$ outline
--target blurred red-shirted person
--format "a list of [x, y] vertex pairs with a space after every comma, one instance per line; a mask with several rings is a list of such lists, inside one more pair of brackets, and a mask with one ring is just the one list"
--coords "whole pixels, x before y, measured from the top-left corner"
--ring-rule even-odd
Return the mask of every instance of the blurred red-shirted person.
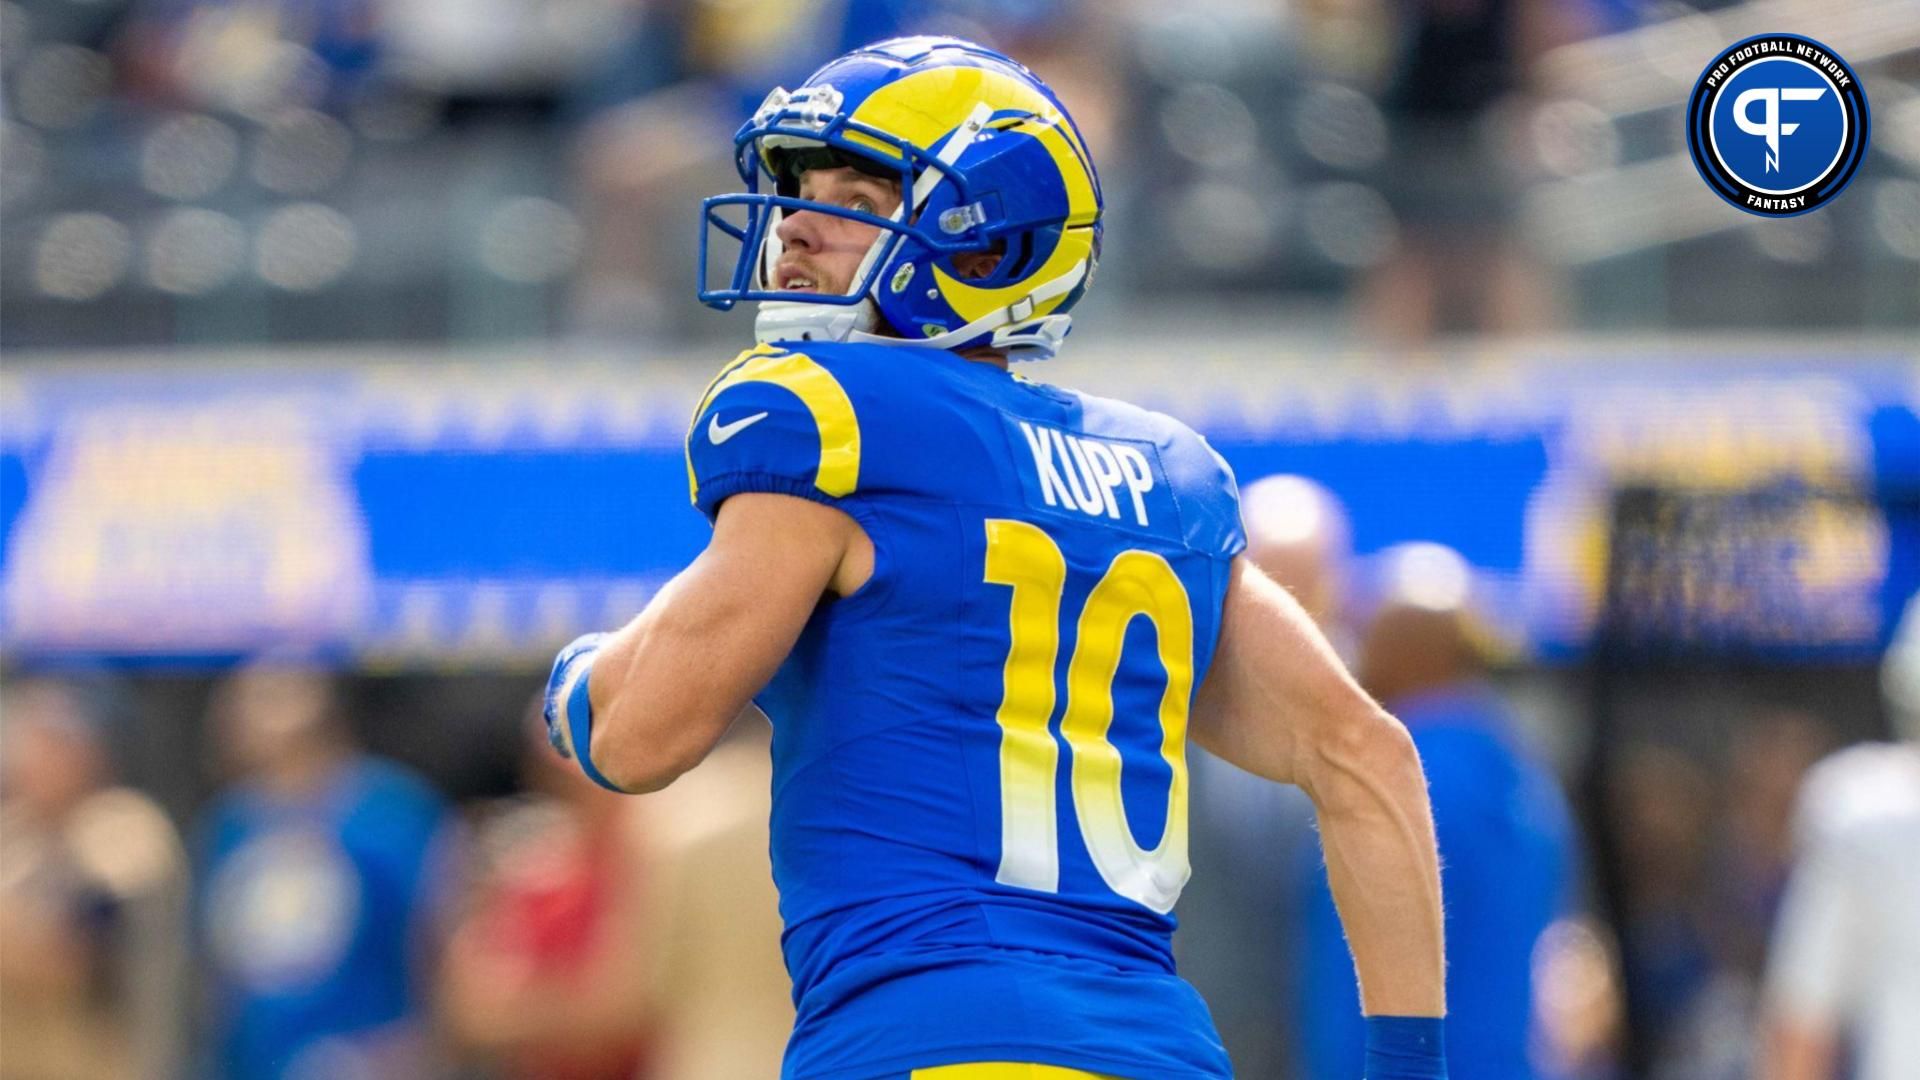
[[525, 782], [532, 796], [492, 816], [481, 828], [477, 845], [483, 866], [474, 880], [465, 913], [450, 938], [441, 973], [441, 1014], [450, 1035], [467, 1054], [496, 1060], [510, 1076], [541, 1080], [627, 1080], [645, 1074], [649, 952], [645, 919], [644, 822], [633, 805], [593, 785], [547, 750], [536, 703], [526, 725]]
[[527, 782], [535, 798], [502, 814], [482, 830], [479, 847], [490, 855], [446, 955], [442, 978], [442, 1012], [451, 1035], [472, 1055], [498, 1060], [511, 1076], [542, 1080], [732, 1080], [777, 1076], [794, 1013], [779, 944], [781, 929], [767, 851], [771, 775], [765, 719], [746, 715], [709, 758], [666, 791], [625, 799], [597, 788], [551, 753], [541, 732], [536, 703], [529, 720]]

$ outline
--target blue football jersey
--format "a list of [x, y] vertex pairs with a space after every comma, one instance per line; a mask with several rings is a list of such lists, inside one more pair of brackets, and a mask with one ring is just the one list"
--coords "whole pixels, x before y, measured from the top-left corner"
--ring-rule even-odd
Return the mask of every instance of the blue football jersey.
[[963, 1061], [1018, 1060], [1156, 1080], [1232, 1075], [1205, 1004], [1174, 971], [1172, 907], [1188, 875], [1186, 729], [1189, 706], [1217, 642], [1230, 561], [1244, 546], [1234, 479], [1224, 462], [1190, 429], [1163, 414], [1034, 382], [942, 351], [873, 344], [807, 344], [805, 353], [762, 345], [726, 366], [701, 399], [687, 441], [693, 502], [711, 518], [731, 494], [774, 491], [837, 506], [861, 524], [875, 548], [872, 578], [851, 596], [824, 601], [758, 702], [774, 723], [772, 857], [798, 1014], [783, 1075], [791, 1080], [862, 1080]]

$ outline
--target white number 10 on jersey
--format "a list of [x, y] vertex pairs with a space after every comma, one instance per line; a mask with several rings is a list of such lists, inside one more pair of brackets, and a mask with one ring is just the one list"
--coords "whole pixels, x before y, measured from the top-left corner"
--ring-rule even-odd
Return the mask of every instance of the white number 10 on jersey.
[[[1111, 890], [1164, 915], [1171, 910], [1189, 875], [1185, 741], [1193, 673], [1193, 620], [1187, 592], [1165, 558], [1136, 548], [1116, 555], [1081, 610], [1066, 682], [1067, 702], [1060, 729], [1072, 755], [1070, 788], [1083, 841], [1095, 867]], [[985, 582], [1011, 587], [1010, 647], [1005, 664], [1003, 697], [996, 718], [1002, 732], [1000, 753], [1002, 856], [996, 879], [999, 883], [1048, 892], [1058, 892], [1059, 854], [1055, 797], [1059, 749], [1048, 728], [1055, 704], [1055, 670], [1067, 569], [1061, 549], [1043, 529], [1018, 520], [988, 519]], [[1128, 625], [1136, 615], [1152, 621], [1167, 684], [1159, 704], [1160, 754], [1172, 771], [1161, 841], [1149, 851], [1137, 844], [1127, 820], [1121, 789], [1122, 756], [1107, 736], [1115, 713], [1111, 686], [1118, 672]]]

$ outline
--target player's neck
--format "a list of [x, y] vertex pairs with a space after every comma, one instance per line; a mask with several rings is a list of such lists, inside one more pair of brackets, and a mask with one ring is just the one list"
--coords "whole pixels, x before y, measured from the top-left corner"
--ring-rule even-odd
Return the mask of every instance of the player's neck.
[[983, 346], [958, 351], [957, 355], [971, 361], [988, 364], [1004, 370], [1008, 370], [1009, 362], [1006, 350]]

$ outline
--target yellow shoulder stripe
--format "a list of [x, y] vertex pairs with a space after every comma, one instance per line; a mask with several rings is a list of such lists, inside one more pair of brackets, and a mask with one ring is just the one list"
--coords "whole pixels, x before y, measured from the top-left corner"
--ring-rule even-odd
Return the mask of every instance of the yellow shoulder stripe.
[[763, 344], [741, 355], [724, 368], [706, 390], [695, 409], [689, 430], [687, 466], [691, 499], [698, 501], [698, 480], [693, 469], [691, 454], [692, 440], [699, 436], [698, 422], [715, 398], [729, 387], [746, 382], [774, 383], [794, 394], [812, 415], [821, 443], [815, 486], [827, 495], [838, 497], [852, 493], [857, 486], [861, 451], [860, 430], [851, 400], [837, 379], [828, 370], [809, 357]]

